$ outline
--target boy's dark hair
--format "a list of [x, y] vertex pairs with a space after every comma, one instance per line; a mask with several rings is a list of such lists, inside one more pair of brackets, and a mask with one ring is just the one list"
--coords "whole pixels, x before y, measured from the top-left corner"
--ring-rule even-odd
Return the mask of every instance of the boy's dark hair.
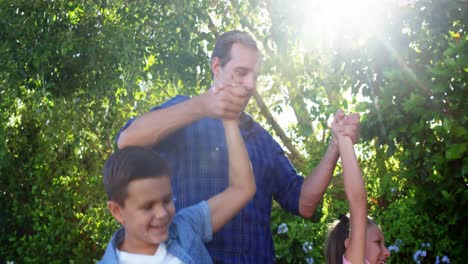
[[253, 38], [249, 33], [237, 30], [233, 30], [224, 33], [220, 36], [218, 38], [211, 56], [211, 62], [217, 56], [220, 60], [221, 67], [223, 67], [228, 63], [231, 58], [231, 49], [233, 44], [239, 43], [254, 50], [258, 52], [259, 50], [256, 42]]
[[170, 175], [169, 169], [165, 161], [154, 151], [141, 147], [135, 147], [131, 146], [117, 151], [110, 156], [105, 163], [103, 171], [103, 179], [105, 188], [109, 201], [114, 201], [123, 207], [125, 198], [128, 196], [127, 189], [130, 182], [137, 179], [156, 178]]
[[[326, 241], [325, 242], [325, 258], [327, 264], [343, 264], [343, 256], [346, 249], [344, 241], [349, 238], [350, 225], [349, 215], [341, 215], [338, 220], [334, 221], [330, 226]], [[367, 216], [367, 229], [371, 225], [377, 225], [375, 221], [371, 218]]]

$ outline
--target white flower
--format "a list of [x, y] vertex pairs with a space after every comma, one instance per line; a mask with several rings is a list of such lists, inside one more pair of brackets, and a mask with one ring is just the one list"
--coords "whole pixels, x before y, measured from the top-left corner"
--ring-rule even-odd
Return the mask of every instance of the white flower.
[[288, 232], [288, 227], [286, 223], [282, 223], [278, 228], [278, 229], [277, 233], [279, 234], [283, 234]]
[[414, 262], [421, 263], [421, 261], [419, 259], [420, 255], [421, 257], [425, 257], [427, 253], [425, 250], [418, 250], [414, 253], [413, 258]]
[[311, 242], [305, 242], [303, 245], [303, 251], [306, 253], [312, 250], [313, 248], [313, 243]]
[[398, 252], [399, 251], [399, 247], [396, 245], [392, 245], [388, 247], [388, 251], [390, 252], [395, 251], [393, 252]]
[[419, 260], [418, 259], [421, 254], [421, 252], [422, 251], [418, 250], [414, 253], [413, 258], [414, 262], [419, 262]]
[[422, 247], [424, 248], [425, 247], [429, 248], [431, 245], [428, 241], [427, 243], [422, 243], [421, 246]]
[[311, 257], [305, 259], [307, 264], [313, 264], [314, 263], [314, 259]]
[[397, 238], [395, 242], [396, 245], [399, 246], [403, 244], [403, 240]]
[[446, 256], [445, 255], [442, 259], [442, 262], [449, 263], [450, 263], [450, 259]]

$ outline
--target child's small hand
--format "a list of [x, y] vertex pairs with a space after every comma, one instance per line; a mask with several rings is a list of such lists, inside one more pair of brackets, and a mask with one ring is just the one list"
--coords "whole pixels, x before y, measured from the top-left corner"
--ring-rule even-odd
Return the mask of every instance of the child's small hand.
[[343, 134], [350, 137], [352, 140], [353, 144], [355, 144], [359, 141], [360, 131], [360, 115], [357, 113], [349, 113], [351, 114], [345, 116], [343, 119]]
[[341, 120], [334, 120], [331, 125], [332, 131], [332, 137], [336, 144], [338, 141], [344, 137], [345, 137], [343, 133], [343, 121]]
[[335, 117], [331, 125], [332, 133], [332, 139], [335, 144], [339, 147], [345, 143], [350, 142], [351, 139], [346, 132], [347, 132], [347, 123], [348, 116], [346, 116], [344, 112], [341, 109], [336, 112]]
[[338, 145], [338, 139], [341, 139], [339, 138], [344, 137], [343, 133], [344, 129], [344, 121], [345, 115], [343, 111], [344, 110], [339, 109], [335, 115], [334, 119], [330, 126], [332, 130], [332, 139], [336, 145], [337, 143]]

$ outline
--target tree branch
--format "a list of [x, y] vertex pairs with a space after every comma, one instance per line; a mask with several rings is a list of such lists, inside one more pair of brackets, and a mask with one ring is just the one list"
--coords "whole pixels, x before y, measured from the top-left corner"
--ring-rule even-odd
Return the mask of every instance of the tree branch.
[[215, 37], [216, 40], [219, 36], [219, 33], [210, 15], [208, 14], [207, 13], [208, 21], [208, 27], [211, 32]]
[[312, 119], [309, 114], [306, 103], [304, 101], [304, 96], [300, 88], [295, 89], [290, 85], [288, 85], [287, 88], [290, 101], [290, 105], [293, 110], [295, 115], [298, 122], [299, 127], [305, 129], [308, 133], [304, 136], [308, 136], [313, 133], [314, 128], [312, 126]]
[[283, 143], [290, 153], [289, 158], [294, 162], [296, 166], [304, 162], [304, 159], [298, 150], [294, 146], [289, 138], [288, 138], [283, 130], [276, 121], [270, 112], [265, 103], [259, 94], [255, 91], [254, 96], [255, 100], [259, 108], [261, 113], [267, 120], [268, 124], [270, 124], [278, 137], [282, 140]]

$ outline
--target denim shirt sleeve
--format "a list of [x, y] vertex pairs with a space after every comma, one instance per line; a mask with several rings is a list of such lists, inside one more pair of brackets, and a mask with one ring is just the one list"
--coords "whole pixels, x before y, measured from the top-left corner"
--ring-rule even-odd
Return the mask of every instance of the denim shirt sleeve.
[[[164, 103], [158, 106], [153, 107], [149, 112], [155, 111], [161, 109], [169, 107], [179, 103], [185, 101], [189, 99], [189, 97], [180, 95], [177, 95]], [[118, 132], [115, 139], [117, 145], [117, 143], [122, 132], [132, 124], [137, 117], [132, 117], [132, 118], [128, 120], [125, 124]]]
[[299, 200], [304, 179], [304, 177], [298, 174], [286, 156], [283, 150], [275, 140], [273, 144], [272, 157], [274, 166], [271, 172], [274, 178], [273, 197], [284, 209], [294, 214], [299, 215]]
[[204, 243], [211, 241], [212, 237], [212, 231], [211, 212], [207, 202], [203, 201], [198, 204], [194, 206], [188, 207], [181, 210], [177, 214], [178, 219], [183, 219], [183, 221], [191, 226], [196, 235], [198, 235]]
[[117, 250], [116, 250], [118, 246], [123, 240], [125, 234], [124, 229], [123, 227], [120, 227], [113, 235], [108, 245], [102, 258], [98, 263], [99, 264], [118, 264], [119, 260], [117, 254]]

